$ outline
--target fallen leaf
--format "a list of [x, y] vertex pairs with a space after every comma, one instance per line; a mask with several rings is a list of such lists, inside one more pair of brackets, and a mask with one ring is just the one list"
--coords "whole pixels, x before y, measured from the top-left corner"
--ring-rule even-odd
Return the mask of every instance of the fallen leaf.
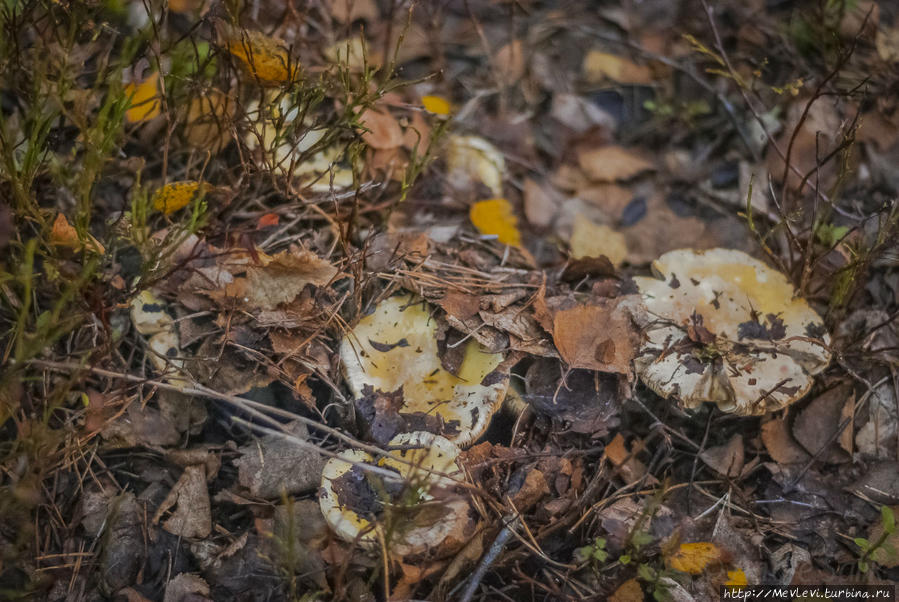
[[[254, 497], [266, 499], [280, 499], [281, 494], [296, 495], [314, 490], [319, 486], [325, 460], [321, 455], [281, 436], [269, 435], [238, 449], [242, 455], [233, 462], [238, 467], [238, 483]], [[308, 439], [308, 432], [303, 424], [298, 422], [288, 426], [294, 437], [304, 440]]]
[[639, 334], [628, 312], [618, 299], [598, 299], [594, 305], [582, 305], [555, 313], [553, 317], [552, 329], [553, 339], [560, 355], [570, 367], [624, 374], [630, 378], [632, 374], [631, 364], [639, 344]]
[[246, 300], [251, 306], [262, 309], [275, 309], [279, 304], [291, 302], [300, 294], [306, 285], [324, 286], [337, 276], [338, 270], [328, 262], [310, 251], [292, 248], [270, 256], [260, 252], [260, 265], [247, 267], [247, 287], [244, 293]]
[[611, 80], [619, 83], [636, 84], [645, 84], [653, 82], [649, 67], [638, 65], [630, 60], [620, 56], [593, 49], [588, 52], [584, 57], [582, 69], [585, 78], [589, 84], [598, 84]]
[[852, 386], [837, 386], [819, 395], [808, 404], [795, 418], [793, 424], [793, 434], [797, 442], [812, 455], [823, 453], [822, 459], [829, 462], [837, 462], [849, 460], [848, 455], [836, 445], [829, 445], [832, 439], [837, 433], [839, 427], [844, 406], [849, 402], [852, 395]]
[[362, 127], [366, 129], [362, 134], [363, 140], [371, 147], [377, 149], [392, 149], [402, 146], [404, 139], [403, 132], [395, 117], [386, 112], [377, 111], [373, 109], [366, 109], [359, 118]]
[[260, 230], [271, 227], [279, 225], [279, 215], [275, 213], [266, 213], [260, 217], [257, 221], [257, 229]]
[[298, 65], [291, 62], [286, 45], [282, 40], [264, 35], [260, 32], [251, 30], [245, 30], [229, 42], [228, 48], [231, 54], [240, 60], [246, 71], [259, 82], [266, 85], [275, 85], [293, 80], [298, 71]]
[[203, 538], [209, 535], [212, 529], [211, 516], [211, 509], [206, 480], [205, 468], [201, 465], [187, 466], [181, 476], [157, 510], [152, 521], [156, 523], [171, 511], [171, 515], [162, 523], [163, 529], [177, 536], [187, 538]]
[[185, 123], [184, 134], [186, 141], [195, 148], [215, 154], [221, 151], [231, 140], [231, 129], [230, 125], [236, 110], [236, 102], [229, 96], [216, 89], [211, 89], [192, 98], [188, 106]]
[[738, 477], [743, 469], [744, 459], [744, 443], [741, 434], [735, 434], [726, 444], [718, 446], [711, 447], [703, 451], [700, 455], [700, 459], [708, 466], [723, 476]]
[[484, 235], [495, 235], [499, 243], [518, 246], [522, 243], [518, 227], [518, 220], [509, 201], [503, 198], [496, 198], [477, 202], [470, 208], [470, 219], [473, 225]]
[[491, 63], [497, 78], [502, 85], [506, 87], [510, 86], [514, 84], [524, 76], [526, 64], [524, 58], [523, 46], [521, 40], [515, 39], [504, 45], [495, 53], [491, 59]]
[[623, 582], [608, 599], [608, 602], [643, 602], [645, 598], [641, 587], [636, 577]]
[[174, 577], [166, 584], [163, 602], [200, 602], [211, 601], [210, 594], [210, 588], [207, 582], [198, 575], [187, 573], [181, 573]]
[[632, 483], [643, 477], [646, 473], [647, 469], [644, 463], [635, 457], [631, 450], [629, 450], [621, 433], [618, 433], [606, 446], [604, 452], [613, 465], [621, 471], [621, 475], [627, 483]]
[[205, 188], [204, 183], [196, 181], [182, 181], [178, 182], [171, 182], [156, 191], [152, 199], [152, 204], [155, 209], [167, 215], [169, 215], [188, 205], [198, 194], [202, 194]]
[[614, 145], [610, 145], [597, 148], [583, 147], [578, 153], [578, 164], [590, 180], [602, 182], [611, 182], [627, 180], [641, 173], [655, 168], [652, 162], [637, 154], [620, 146]]
[[787, 423], [784, 419], [771, 414], [761, 425], [761, 435], [762, 441], [772, 459], [781, 464], [796, 464], [806, 462], [810, 457], [809, 453], [793, 439]]
[[729, 586], [744, 586], [748, 584], [748, 580], [745, 572], [741, 569], [736, 569], [738, 570], [727, 571], [727, 575], [728, 579], [724, 585]]
[[434, 95], [424, 95], [421, 99], [422, 105], [427, 112], [440, 116], [448, 116], [451, 114], [452, 106], [448, 100], [440, 96]]
[[709, 565], [722, 562], [725, 553], [714, 543], [706, 542], [696, 542], [694, 543], [682, 543], [672, 555], [665, 557], [666, 564], [675, 570], [695, 575], [701, 574]]
[[124, 92], [129, 101], [130, 107], [125, 113], [126, 120], [132, 123], [139, 123], [151, 120], [161, 114], [161, 106], [159, 94], [159, 73], [155, 71], [141, 82], [137, 83], [132, 82], [125, 86]]
[[348, 24], [358, 20], [363, 20], [372, 22], [378, 19], [380, 14], [375, 0], [326, 0], [326, 6], [332, 18], [336, 21], [343, 24]]
[[63, 214], [59, 213], [53, 223], [49, 237], [51, 243], [56, 246], [72, 248], [78, 250], [87, 250], [101, 255], [105, 253], [105, 247], [91, 235], [87, 233], [87, 240], [83, 241], [79, 238], [77, 230], [71, 225]]
[[569, 241], [572, 257], [576, 259], [606, 256], [616, 268], [627, 258], [627, 247], [624, 235], [605, 225], [597, 224], [582, 216], [574, 221], [572, 234]]
[[545, 183], [541, 183], [531, 178], [526, 178], [524, 186], [524, 213], [529, 222], [538, 227], [547, 227], [551, 224], [559, 209], [560, 194]]

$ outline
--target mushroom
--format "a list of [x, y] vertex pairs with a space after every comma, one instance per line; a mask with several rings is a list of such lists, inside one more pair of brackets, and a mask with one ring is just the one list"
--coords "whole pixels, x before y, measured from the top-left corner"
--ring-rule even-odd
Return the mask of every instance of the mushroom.
[[684, 249], [664, 253], [652, 266], [658, 278], [638, 277], [634, 279], [642, 295], [651, 321], [646, 328], [647, 338], [634, 362], [641, 381], [664, 398], [675, 397], [690, 409], [706, 402], [715, 402], [722, 411], [745, 415], [759, 415], [786, 407], [806, 394], [812, 385], [814, 375], [824, 370], [830, 361], [829, 336], [819, 315], [797, 296], [786, 276], [741, 251], [722, 249], [699, 251]]
[[503, 154], [494, 146], [483, 138], [476, 136], [451, 135], [447, 142], [446, 159], [449, 179], [462, 187], [468, 186], [474, 182], [479, 182], [488, 188], [494, 196], [502, 197], [502, 183], [505, 171], [505, 162]]
[[435, 422], [441, 434], [460, 446], [467, 446], [483, 434], [496, 410], [501, 406], [508, 384], [508, 372], [497, 369], [504, 356], [486, 352], [476, 340], [470, 339], [464, 343], [461, 365], [455, 375], [444, 368], [439, 355], [436, 335], [437, 323], [430, 315], [428, 305], [404, 293], [384, 300], [341, 341], [340, 352], [346, 379], [351, 390], [359, 399], [378, 393], [392, 397], [400, 417], [410, 428], [397, 428], [398, 432], [408, 430], [434, 430]]
[[180, 338], [175, 328], [175, 323], [165, 308], [165, 302], [158, 298], [150, 290], [143, 290], [131, 302], [131, 319], [137, 331], [147, 339], [147, 345], [150, 351], [149, 360], [154, 369], [162, 374], [168, 374], [166, 380], [172, 384], [184, 384], [183, 377], [184, 360], [181, 359]]
[[[414, 432], [399, 434], [391, 441], [389, 455], [376, 462], [368, 452], [356, 449], [345, 450], [327, 462], [323, 470], [319, 502], [326, 521], [340, 539], [373, 548], [383, 539], [392, 553], [404, 557], [415, 556], [440, 557], [457, 550], [472, 534], [474, 524], [469, 514], [469, 503], [459, 495], [450, 493], [455, 481], [448, 476], [461, 473], [457, 460], [460, 449], [446, 438], [427, 432]], [[376, 472], [364, 470], [365, 463], [397, 474], [395, 479], [381, 477], [384, 470]]]
[[268, 168], [279, 175], [312, 180], [310, 188], [315, 191], [324, 191], [348, 187], [353, 183], [352, 171], [341, 164], [343, 155], [340, 145], [332, 144], [310, 156], [309, 151], [319, 146], [327, 131], [322, 128], [305, 127], [309, 119], [305, 120], [302, 128], [297, 128], [298, 108], [292, 96], [282, 96], [279, 102], [276, 93], [269, 93], [265, 98], [265, 104], [261, 105], [258, 100], [250, 101], [245, 112], [249, 122], [243, 141], [251, 151], [258, 151], [263, 157]]

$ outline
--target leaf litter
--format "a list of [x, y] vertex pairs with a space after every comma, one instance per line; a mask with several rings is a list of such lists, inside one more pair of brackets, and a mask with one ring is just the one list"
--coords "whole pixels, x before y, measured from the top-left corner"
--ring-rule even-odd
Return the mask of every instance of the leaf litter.
[[[887, 546], [866, 554], [857, 538], [888, 542], [880, 508], [899, 502], [896, 467], [896, 235], [893, 107], [884, 65], [895, 62], [889, 6], [866, 12], [724, 5], [711, 12], [611, 4], [599, 8], [471, 4], [434, 9], [334, 0], [303, 14], [256, 11], [227, 16], [203, 4], [174, 2], [159, 14], [136, 2], [115, 19], [111, 7], [80, 7], [84, 23], [118, 23], [111, 37], [155, 40], [120, 58], [104, 38], [49, 43], [43, 34], [23, 38], [20, 65], [4, 61], [3, 159], [0, 248], [16, 261], [0, 260], [4, 362], [14, 377], [0, 377], [4, 427], [29, 444], [0, 458], [19, 520], [2, 541], [29, 541], [32, 569], [0, 573], [2, 592], [13, 582], [54, 599], [117, 596], [132, 599], [494, 599], [710, 599], [726, 584], [895, 580], [896, 560]], [[56, 5], [29, 8], [26, 30], [47, 33], [37, 11], [72, 19]], [[47, 506], [64, 520], [30, 519]], [[717, 272], [696, 258], [723, 256]]]

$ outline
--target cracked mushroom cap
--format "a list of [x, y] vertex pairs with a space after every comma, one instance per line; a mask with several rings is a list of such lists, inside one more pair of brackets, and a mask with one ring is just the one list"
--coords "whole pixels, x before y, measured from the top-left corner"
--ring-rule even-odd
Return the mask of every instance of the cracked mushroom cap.
[[819, 315], [797, 296], [786, 276], [741, 251], [722, 249], [699, 251], [686, 249], [667, 252], [652, 264], [657, 278], [639, 277], [634, 279], [641, 292], [651, 321], [646, 330], [647, 340], [635, 362], [640, 378], [646, 385], [665, 398], [674, 397], [691, 409], [705, 402], [716, 402], [721, 410], [742, 415], [759, 415], [784, 408], [806, 394], [812, 385], [814, 375], [822, 371], [830, 361], [829, 336]]
[[483, 434], [493, 415], [501, 406], [508, 384], [508, 372], [496, 370], [504, 358], [501, 354], [488, 353], [472, 338], [464, 343], [463, 359], [456, 375], [444, 369], [439, 355], [436, 335], [437, 321], [429, 315], [429, 305], [406, 294], [392, 297], [383, 301], [341, 341], [340, 352], [348, 385], [357, 398], [363, 398], [368, 387], [386, 394], [402, 390], [402, 403], [398, 413], [414, 424], [429, 424], [435, 416], [444, 427], [440, 433], [459, 446], [467, 446]]
[[[469, 503], [458, 494], [449, 493], [454, 483], [447, 475], [461, 474], [457, 460], [460, 449], [444, 437], [425, 432], [398, 434], [389, 444], [400, 449], [390, 450], [390, 455], [377, 461], [367, 452], [360, 450], [347, 450], [327, 462], [323, 470], [319, 501], [327, 523], [341, 539], [368, 547], [375, 547], [382, 537], [386, 539], [392, 552], [404, 557], [439, 557], [455, 551], [465, 543], [472, 533], [474, 524], [469, 515]], [[371, 464], [397, 473], [397, 480], [385, 479], [379, 474], [363, 470], [358, 464]]]

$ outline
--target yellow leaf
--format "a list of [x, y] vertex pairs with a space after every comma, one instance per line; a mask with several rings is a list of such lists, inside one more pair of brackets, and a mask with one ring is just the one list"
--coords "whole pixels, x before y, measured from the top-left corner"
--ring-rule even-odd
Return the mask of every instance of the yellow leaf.
[[749, 583], [745, 573], [742, 569], [738, 569], [733, 571], [727, 571], [728, 581], [724, 584], [727, 586], [745, 586]]
[[607, 257], [616, 268], [626, 259], [628, 252], [625, 236], [607, 226], [596, 224], [584, 216], [578, 216], [573, 226], [573, 230], [570, 240], [571, 253], [573, 258], [596, 257], [603, 255]]
[[434, 95], [426, 95], [421, 97], [421, 101], [424, 109], [430, 113], [441, 116], [449, 116], [451, 112], [451, 103], [443, 97]]
[[685, 543], [681, 544], [676, 552], [666, 559], [669, 566], [678, 571], [696, 575], [700, 574], [712, 563], [720, 562], [722, 558], [722, 550], [713, 543], [707, 542], [696, 542], [694, 543]]
[[193, 181], [170, 182], [158, 190], [157, 190], [153, 197], [152, 202], [154, 209], [162, 212], [167, 215], [175, 212], [189, 204], [201, 189], [201, 182]]
[[134, 123], [138, 123], [150, 120], [159, 115], [161, 111], [158, 83], [159, 79], [159, 72], [154, 72], [141, 83], [130, 83], [125, 86], [125, 93], [130, 102], [130, 107], [125, 114], [127, 121]]
[[510, 202], [503, 198], [497, 198], [477, 202], [470, 208], [470, 220], [483, 235], [496, 235], [498, 241], [504, 244], [516, 246], [521, 245], [520, 233], [518, 229], [518, 220], [513, 211]]
[[596, 84], [611, 80], [621, 83], [638, 84], [646, 84], [652, 81], [650, 70], [644, 66], [638, 65], [625, 58], [597, 50], [590, 50], [584, 58], [582, 67], [585, 77], [589, 83]]
[[59, 213], [53, 223], [49, 237], [50, 241], [53, 245], [82, 250], [86, 248], [101, 255], [105, 253], [105, 248], [94, 237], [89, 234], [87, 236], [87, 241], [83, 242], [79, 237], [76, 229], [71, 225], [63, 214]]
[[241, 35], [229, 43], [229, 52], [241, 61], [245, 69], [256, 79], [264, 84], [277, 84], [293, 80], [298, 70], [296, 64], [291, 62], [284, 42], [276, 38], [269, 37], [257, 31], [243, 31]]

